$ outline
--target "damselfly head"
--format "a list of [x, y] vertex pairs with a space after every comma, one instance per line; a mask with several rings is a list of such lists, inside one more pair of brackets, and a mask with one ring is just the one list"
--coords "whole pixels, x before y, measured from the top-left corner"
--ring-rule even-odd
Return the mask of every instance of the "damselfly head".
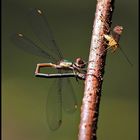
[[81, 58], [77, 58], [75, 62], [75, 65], [80, 68], [84, 68], [86, 66], [86, 62], [82, 59]]

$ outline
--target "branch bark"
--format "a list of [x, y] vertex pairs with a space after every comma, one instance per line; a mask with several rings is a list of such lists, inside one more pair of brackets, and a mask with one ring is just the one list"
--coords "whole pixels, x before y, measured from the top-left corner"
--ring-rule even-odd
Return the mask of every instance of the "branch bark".
[[106, 52], [105, 48], [106, 48], [105, 40], [103, 36], [104, 34], [108, 34], [110, 32], [111, 20], [114, 7], [114, 0], [97, 0], [97, 3], [95, 17], [93, 27], [90, 50], [88, 67], [87, 72], [85, 83], [84, 95], [82, 103], [81, 112], [81, 119], [80, 123], [79, 130], [78, 140], [96, 140], [97, 138], [96, 136], [97, 124], [99, 113], [99, 107], [101, 95], [101, 91], [103, 79], [105, 63], [106, 56]]

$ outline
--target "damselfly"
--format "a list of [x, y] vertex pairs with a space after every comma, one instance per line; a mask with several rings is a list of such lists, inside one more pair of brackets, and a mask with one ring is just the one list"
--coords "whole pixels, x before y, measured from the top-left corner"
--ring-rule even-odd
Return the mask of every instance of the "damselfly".
[[[39, 55], [37, 56], [45, 57], [50, 63], [45, 63], [37, 64], [36, 70], [35, 71], [35, 75], [39, 77], [50, 78], [57, 78], [56, 81], [55, 85], [53, 84], [52, 90], [48, 92], [47, 105], [47, 118], [48, 124], [51, 130], [55, 130], [59, 128], [62, 122], [62, 107], [63, 105], [63, 109], [67, 112], [71, 112], [71, 113], [75, 111], [77, 107], [77, 103], [75, 95], [73, 91], [71, 83], [68, 77], [76, 77], [76, 79], [85, 79], [85, 75], [86, 71], [85, 66], [86, 68], [86, 63], [81, 58], [77, 58], [75, 62], [73, 63], [69, 61], [63, 59], [62, 53], [60, 51], [59, 47], [57, 46], [53, 36], [46, 18], [44, 13], [41, 10], [37, 9], [32, 9], [30, 13], [30, 19], [31, 27], [32, 27], [35, 34], [38, 38], [45, 46], [47, 51], [46, 51], [38, 46], [30, 39], [21, 33], [16, 33], [12, 38], [13, 42], [20, 48], [32, 54]], [[41, 67], [50, 67], [58, 70], [58, 73], [50, 73], [52, 74], [46, 73], [41, 73], [40, 70]], [[71, 71], [70, 73], [68, 72]]]

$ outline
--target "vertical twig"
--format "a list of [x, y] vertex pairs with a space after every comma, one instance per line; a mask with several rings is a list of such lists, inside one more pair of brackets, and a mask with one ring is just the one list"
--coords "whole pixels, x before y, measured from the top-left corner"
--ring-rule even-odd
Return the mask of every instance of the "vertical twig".
[[105, 40], [103, 36], [104, 34], [108, 34], [110, 30], [111, 20], [114, 7], [113, 8], [114, 0], [97, 0], [97, 3], [95, 17], [92, 34], [90, 50], [89, 58], [89, 62], [88, 66], [87, 75], [85, 82], [85, 87], [83, 100], [81, 110], [81, 118], [79, 130], [79, 134], [78, 139], [81, 140], [96, 140], [97, 138], [96, 136], [97, 124], [99, 113], [99, 106], [101, 94], [101, 89], [103, 80], [105, 61], [106, 55], [105, 46], [106, 48], [105, 41]]

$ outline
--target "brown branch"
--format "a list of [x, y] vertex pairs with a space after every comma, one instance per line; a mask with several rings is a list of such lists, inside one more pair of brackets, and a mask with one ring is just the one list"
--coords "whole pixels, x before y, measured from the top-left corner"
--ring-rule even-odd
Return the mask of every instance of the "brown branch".
[[79, 130], [79, 134], [78, 139], [81, 140], [96, 140], [97, 138], [96, 136], [97, 124], [99, 113], [99, 105], [100, 101], [102, 84], [103, 80], [105, 61], [106, 55], [105, 46], [106, 48], [105, 41], [105, 40], [103, 36], [104, 34], [108, 34], [110, 30], [111, 20], [114, 7], [113, 8], [114, 0], [98, 0], [97, 3], [95, 17], [92, 34], [90, 50], [89, 58], [89, 62], [88, 66], [87, 75], [85, 82], [85, 87], [83, 100], [81, 110], [81, 118]]

